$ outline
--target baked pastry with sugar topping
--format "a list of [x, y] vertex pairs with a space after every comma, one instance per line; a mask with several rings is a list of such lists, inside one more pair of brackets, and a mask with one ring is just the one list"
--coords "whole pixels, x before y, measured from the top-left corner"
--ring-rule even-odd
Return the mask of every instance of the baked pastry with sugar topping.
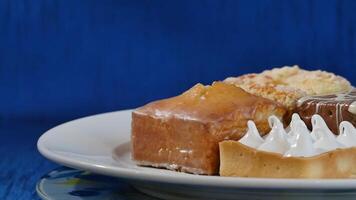
[[344, 78], [331, 73], [319, 70], [311, 71], [304, 70], [295, 65], [291, 67], [288, 66], [280, 68], [276, 68], [271, 70], [266, 70], [258, 74], [255, 73], [243, 75], [238, 77], [231, 77], [224, 80], [224, 82], [233, 84], [240, 87], [249, 92], [280, 103], [291, 109], [294, 109], [296, 105], [296, 101], [300, 98], [309, 95], [320, 95], [337, 93], [347, 91], [351, 89], [350, 83]]
[[258, 128], [262, 135], [266, 133], [270, 130], [267, 119], [272, 114], [276, 115], [279, 119], [283, 119], [288, 112], [286, 108], [276, 102], [260, 97], [248, 93], [242, 89], [233, 85], [220, 82], [215, 82], [211, 85], [206, 86], [198, 84], [182, 94], [178, 96], [150, 103], [136, 110], [132, 114], [132, 158], [139, 165], [158, 167], [198, 174], [217, 174], [219, 170], [219, 142], [230, 139], [237, 140], [243, 136], [246, 130], [246, 124], [248, 120], [254, 120]]

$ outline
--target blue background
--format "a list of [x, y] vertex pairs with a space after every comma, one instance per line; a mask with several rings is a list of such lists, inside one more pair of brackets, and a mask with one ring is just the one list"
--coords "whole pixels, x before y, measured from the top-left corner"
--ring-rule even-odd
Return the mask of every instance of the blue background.
[[39, 155], [36, 149], [37, 138], [46, 130], [60, 123], [76, 118], [97, 113], [137, 107], [150, 101], [175, 95], [200, 82], [207, 84], [213, 81], [250, 72], [257, 72], [270, 67], [298, 64], [308, 69], [324, 69], [344, 76], [356, 85], [356, 1], [336, 0], [289, 0], [212, 1], [188, 0], [173, 1], [103, 0], [57, 0], [0, 0], [0, 199], [36, 199], [35, 184], [42, 175], [56, 166]]
[[119, 1], [35, 0], [30, 1], [12, 0], [0, 1], [0, 118], [20, 118], [36, 120], [58, 120], [62, 121], [96, 113], [136, 107], [155, 99], [167, 97], [180, 93], [198, 82], [206, 83], [223, 79], [228, 76], [260, 71], [267, 67], [297, 64], [309, 69], [324, 69], [343, 75], [355, 85], [356, 59], [356, 1], [283, 1], [270, 1], [266, 0], [254, 1], [149, 1]]

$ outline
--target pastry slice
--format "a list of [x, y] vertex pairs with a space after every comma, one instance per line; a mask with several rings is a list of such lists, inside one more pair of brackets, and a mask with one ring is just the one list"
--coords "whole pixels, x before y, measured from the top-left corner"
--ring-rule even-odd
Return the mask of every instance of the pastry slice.
[[254, 120], [258, 129], [262, 135], [266, 133], [270, 130], [267, 119], [271, 114], [275, 115], [281, 120], [289, 114], [287, 109], [280, 104], [264, 98], [253, 95], [236, 86], [220, 82], [215, 82], [211, 85], [205, 86], [201, 84], [196, 85], [179, 96], [150, 103], [136, 110], [132, 114], [132, 133], [131, 137], [132, 145], [132, 159], [139, 165], [157, 167], [197, 174], [218, 174], [219, 170], [219, 142], [226, 140], [238, 140], [246, 133], [246, 124], [248, 120]]
[[247, 146], [237, 141], [224, 141], [220, 143], [220, 157], [221, 161], [220, 168], [220, 176], [227, 176], [250, 177], [277, 178], [349, 178], [352, 174], [353, 167], [355, 163], [356, 148], [339, 149], [311, 157], [285, 157], [281, 154], [271, 152], [261, 151]]
[[219, 143], [220, 151], [220, 176], [226, 176], [253, 177], [276, 178], [349, 178], [356, 170], [356, 130], [350, 122], [344, 121], [340, 124], [340, 135], [336, 137], [328, 128], [321, 116], [315, 115], [311, 118], [313, 129], [310, 133], [305, 124], [296, 113], [294, 114], [288, 132], [281, 125], [277, 118], [271, 116], [269, 119], [272, 129], [265, 139], [261, 137], [258, 132], [252, 121], [247, 122], [249, 129], [245, 136], [238, 141], [224, 141]]
[[311, 128], [311, 117], [315, 114], [322, 116], [331, 130], [335, 134], [339, 134], [339, 124], [343, 121], [348, 121], [356, 127], [356, 89], [354, 88], [346, 92], [336, 94], [326, 95], [310, 96], [306, 96], [302, 98], [297, 101], [297, 106], [296, 111], [302, 118], [309, 128]]
[[271, 70], [266, 70], [260, 73], [256, 73], [248, 74], [237, 77], [231, 77], [224, 80], [224, 82], [236, 85], [251, 93], [280, 103], [290, 109], [294, 109], [299, 98], [312, 95], [321, 95], [338, 93], [348, 91], [352, 88], [351, 84], [344, 78], [329, 72], [318, 70], [312, 71], [304, 70], [295, 65], [296, 66], [289, 67], [275, 68]]

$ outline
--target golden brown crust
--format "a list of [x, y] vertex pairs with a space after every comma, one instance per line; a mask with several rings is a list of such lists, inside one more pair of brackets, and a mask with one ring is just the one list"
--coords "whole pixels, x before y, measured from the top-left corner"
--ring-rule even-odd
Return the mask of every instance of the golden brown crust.
[[246, 124], [248, 120], [254, 120], [258, 128], [263, 135], [270, 130], [267, 119], [272, 113], [281, 119], [288, 115], [288, 110], [279, 104], [267, 99], [253, 95], [233, 85], [220, 82], [216, 82], [209, 86], [205, 86], [198, 84], [181, 95], [175, 97], [154, 102], [138, 109], [132, 113], [132, 157], [138, 164], [158, 166], [194, 173], [203, 174], [217, 174], [219, 169], [219, 162], [218, 143], [223, 140], [231, 139], [236, 140], [240, 139], [246, 132]]
[[292, 110], [295, 106], [298, 99], [307, 95], [320, 95], [343, 92], [351, 89], [350, 83], [342, 77], [328, 72], [318, 70], [314, 71], [309, 71], [301, 69], [297, 66], [287, 67], [277, 68], [270, 70], [266, 70], [258, 74], [248, 74], [237, 77], [231, 77], [224, 80], [225, 82], [236, 85], [253, 94], [278, 102]]
[[352, 174], [355, 158], [356, 148], [339, 149], [316, 156], [304, 158], [302, 157], [284, 157], [280, 154], [266, 152], [257, 150], [244, 145], [236, 141], [224, 141], [219, 144], [220, 150], [220, 176], [227, 176], [252, 177], [277, 178], [349, 178]]

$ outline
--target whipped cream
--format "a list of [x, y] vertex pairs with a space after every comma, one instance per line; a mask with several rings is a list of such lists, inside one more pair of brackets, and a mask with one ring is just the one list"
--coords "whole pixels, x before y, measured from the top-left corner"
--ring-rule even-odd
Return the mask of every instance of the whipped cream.
[[249, 120], [247, 124], [248, 128], [248, 130], [246, 134], [239, 140], [239, 142], [247, 146], [251, 147], [256, 148], [261, 145], [264, 141], [262, 137], [260, 135], [258, 131], [254, 122], [250, 120]]
[[344, 145], [345, 148], [347, 148], [351, 147], [356, 146], [356, 130], [351, 123], [347, 121], [344, 121], [340, 123], [340, 130], [338, 138], [337, 136], [337, 140], [340, 144]]
[[313, 129], [311, 133], [312, 138], [313, 137], [315, 141], [313, 145], [317, 150], [320, 153], [322, 153], [333, 150], [343, 147], [336, 139], [336, 137], [330, 130], [323, 119], [320, 115], [313, 115], [311, 120]]
[[266, 151], [279, 153], [283, 153], [289, 148], [289, 144], [287, 139], [287, 135], [281, 122], [276, 116], [272, 116], [268, 119], [271, 130], [269, 134], [266, 138], [265, 141], [256, 149]]
[[264, 138], [261, 137], [253, 121], [248, 121], [248, 130], [244, 137], [243, 137], [238, 141], [245, 145], [259, 150], [281, 154], [286, 157], [309, 157], [317, 155], [340, 148], [345, 148], [356, 147], [356, 129], [350, 122], [344, 121], [340, 123], [340, 134], [336, 137], [330, 130], [320, 115], [313, 115], [311, 120], [313, 128], [311, 132], [308, 129], [303, 120], [301, 120], [298, 114], [293, 114], [291, 122], [288, 128], [284, 129], [283, 125], [279, 119], [275, 116], [270, 116], [268, 120], [271, 130], [268, 135]]
[[289, 157], [299, 157], [303, 156], [307, 157], [316, 155], [318, 151], [314, 148], [313, 144], [313, 140], [311, 135], [308, 129], [305, 124], [300, 118], [298, 114], [293, 114], [292, 119], [290, 126], [290, 132], [286, 135], [290, 137], [289, 142], [289, 148], [284, 154], [284, 156]]

